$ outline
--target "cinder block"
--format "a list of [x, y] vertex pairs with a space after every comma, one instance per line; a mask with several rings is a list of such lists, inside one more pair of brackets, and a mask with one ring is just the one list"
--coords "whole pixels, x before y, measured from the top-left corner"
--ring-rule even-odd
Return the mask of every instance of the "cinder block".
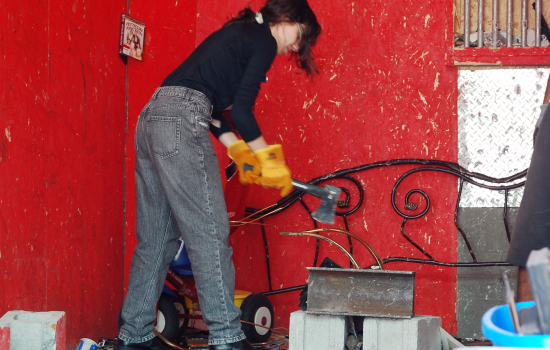
[[376, 318], [366, 317], [363, 324], [363, 350], [441, 350], [441, 337], [439, 331], [441, 325], [441, 321], [440, 317], [415, 315], [413, 318], [405, 319]]
[[308, 314], [302, 311], [291, 312], [290, 321], [289, 350], [344, 350], [347, 333], [346, 316], [336, 316]]
[[[0, 320], [0, 341], [4, 334], [8, 334], [7, 349], [12, 350], [26, 350], [30, 349], [37, 350], [66, 350], [66, 317], [64, 312], [55, 311], [51, 312], [8, 311]], [[0, 344], [0, 350], [4, 350], [3, 345], [3, 340]]]

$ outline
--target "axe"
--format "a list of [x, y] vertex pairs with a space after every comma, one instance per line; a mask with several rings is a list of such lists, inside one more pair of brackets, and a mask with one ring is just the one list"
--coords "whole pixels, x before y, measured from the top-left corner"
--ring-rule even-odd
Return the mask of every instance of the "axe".
[[[315, 212], [312, 213], [312, 216], [316, 221], [327, 224], [334, 224], [336, 206], [341, 190], [340, 188], [331, 185], [323, 186], [319, 186], [306, 183], [293, 179], [292, 180], [293, 187], [298, 190], [306, 193], [321, 199], [321, 203]], [[244, 171], [253, 170], [253, 166], [249, 164], [244, 164]]]
[[313, 185], [292, 179], [292, 183], [294, 188], [321, 199], [321, 203], [315, 212], [311, 213], [314, 220], [327, 224], [334, 224], [336, 206], [341, 190], [340, 188], [331, 185], [323, 186], [319, 186]]

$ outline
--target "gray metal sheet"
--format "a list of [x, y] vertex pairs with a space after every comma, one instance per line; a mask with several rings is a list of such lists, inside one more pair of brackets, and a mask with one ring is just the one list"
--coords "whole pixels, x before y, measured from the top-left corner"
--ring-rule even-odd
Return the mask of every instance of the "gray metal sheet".
[[366, 316], [401, 318], [411, 318], [414, 314], [414, 297], [415, 271], [368, 270], [325, 268], [309, 267], [307, 313], [320, 314]]
[[[540, 114], [540, 110], [549, 74], [549, 69], [513, 69], [459, 70], [458, 77], [458, 144], [459, 148], [458, 163], [468, 170], [499, 178], [509, 176], [529, 167], [533, 146], [533, 134], [536, 121]], [[460, 207], [504, 207], [504, 192], [486, 190], [469, 184], [464, 184]], [[523, 192], [523, 188], [510, 191], [508, 206], [519, 207]]]
[[[517, 267], [511, 266], [490, 266], [492, 267], [457, 268], [457, 289], [456, 312], [457, 337], [466, 338], [485, 339], [481, 331], [481, 319], [484, 313], [491, 308], [503, 304], [505, 294], [502, 273], [506, 272], [514, 289], [517, 278]], [[478, 261], [505, 261], [509, 245], [502, 218], [503, 208], [460, 208], [459, 213], [459, 224], [466, 234], [472, 246]], [[467, 247], [460, 234], [458, 234], [457, 245], [457, 261], [467, 262], [472, 260]], [[510, 233], [513, 229], [518, 208], [509, 210], [508, 219]]]

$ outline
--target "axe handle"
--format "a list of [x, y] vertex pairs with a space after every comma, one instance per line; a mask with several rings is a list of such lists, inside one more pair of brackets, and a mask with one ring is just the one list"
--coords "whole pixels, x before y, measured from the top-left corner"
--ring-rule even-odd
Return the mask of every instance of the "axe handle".
[[[326, 190], [324, 187], [313, 185], [306, 183], [293, 179], [292, 178], [292, 183], [294, 188], [301, 191], [305, 192], [318, 198], [324, 199], [326, 196]], [[252, 165], [248, 164], [245, 163], [243, 167], [244, 171], [253, 171], [254, 167]]]
[[323, 187], [310, 184], [299, 181], [298, 180], [292, 179], [292, 183], [294, 188], [301, 191], [305, 192], [318, 198], [321, 198], [326, 197], [326, 189]]

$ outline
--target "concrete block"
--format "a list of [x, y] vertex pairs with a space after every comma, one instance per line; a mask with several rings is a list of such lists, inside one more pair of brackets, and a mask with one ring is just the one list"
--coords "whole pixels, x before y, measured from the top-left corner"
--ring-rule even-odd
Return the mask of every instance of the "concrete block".
[[340, 316], [320, 315], [308, 314], [302, 311], [291, 312], [290, 321], [289, 350], [344, 350], [347, 331], [346, 316]]
[[[26, 350], [30, 349], [37, 350], [66, 350], [66, 317], [64, 312], [55, 311], [51, 312], [8, 311], [0, 320], [0, 340], [4, 331], [8, 329], [7, 333], [9, 338], [7, 350]], [[2, 346], [3, 341], [0, 345], [0, 350], [5, 350]]]
[[439, 317], [415, 315], [413, 318], [407, 319], [374, 318], [366, 317], [363, 324], [363, 350], [441, 350], [441, 337], [440, 332], [441, 320]]

